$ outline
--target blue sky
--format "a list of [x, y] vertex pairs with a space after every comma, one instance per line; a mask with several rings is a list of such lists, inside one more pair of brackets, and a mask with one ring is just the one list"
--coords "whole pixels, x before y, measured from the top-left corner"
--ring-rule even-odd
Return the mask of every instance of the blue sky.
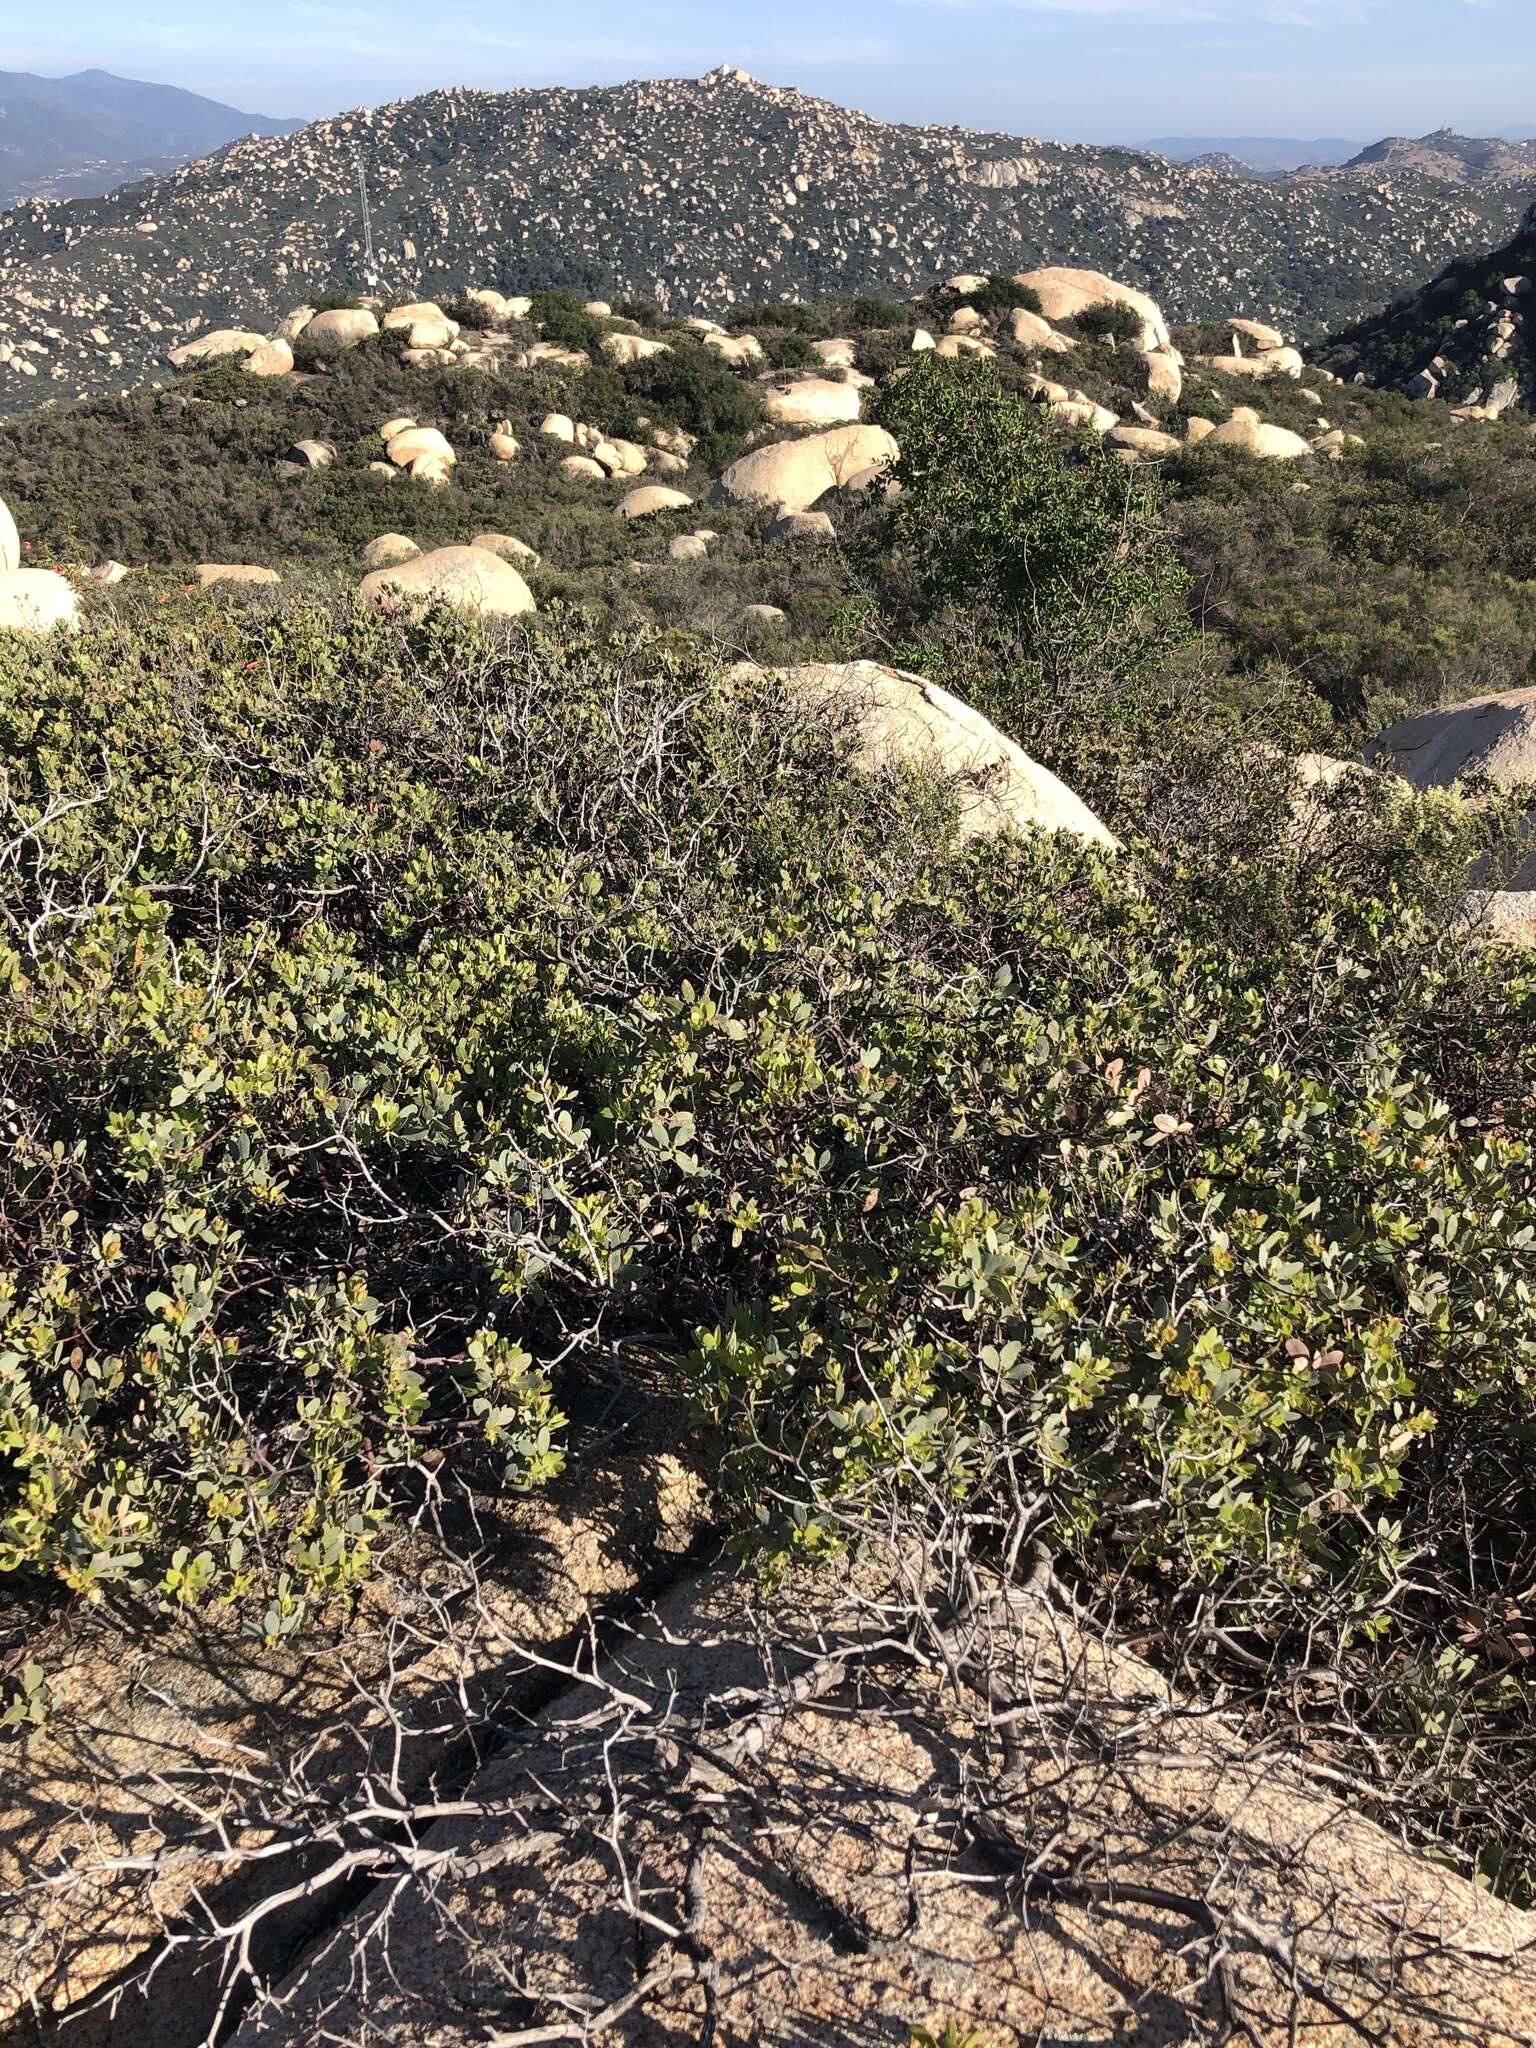
[[694, 75], [724, 60], [888, 118], [945, 121], [1032, 135], [1103, 141], [1186, 134], [1332, 136], [1363, 139], [1446, 124], [1479, 133], [1536, 131], [1536, 0], [839, 0], [543, 0], [213, 0], [76, 0], [56, 11], [0, 0], [0, 67], [58, 73], [93, 65], [186, 86], [265, 114], [312, 116], [454, 82], [484, 86], [611, 83], [638, 76]]

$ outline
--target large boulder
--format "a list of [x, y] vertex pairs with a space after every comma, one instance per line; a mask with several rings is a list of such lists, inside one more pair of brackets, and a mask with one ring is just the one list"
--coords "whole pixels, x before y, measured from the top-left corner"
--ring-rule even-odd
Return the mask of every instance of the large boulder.
[[407, 536], [397, 533], [386, 533], [369, 542], [363, 550], [362, 561], [370, 571], [396, 566], [419, 557], [422, 552], [418, 544]]
[[715, 488], [714, 497], [719, 502], [762, 505], [792, 511], [809, 510], [822, 497], [872, 466], [888, 467], [899, 458], [897, 442], [884, 428], [867, 425], [848, 425], [795, 440], [777, 442], [749, 452], [727, 468]]
[[268, 567], [256, 565], [206, 563], [195, 566], [195, 573], [198, 583], [206, 589], [222, 584], [268, 587], [280, 585], [282, 581], [280, 573]]
[[242, 367], [246, 374], [262, 377], [275, 377], [287, 375], [294, 370], [294, 354], [291, 344], [285, 339], [275, 339], [264, 343], [247, 357]]
[[1142, 387], [1146, 395], [1155, 401], [1172, 406], [1178, 404], [1183, 394], [1183, 371], [1179, 357], [1173, 352], [1157, 350], [1140, 352], [1136, 359]]
[[179, 370], [236, 356], [248, 356], [267, 346], [265, 336], [250, 330], [215, 330], [169, 350], [167, 360]]
[[0, 572], [0, 631], [44, 635], [59, 627], [74, 632], [79, 627], [79, 604], [75, 590], [63, 576], [49, 570], [10, 568]]
[[448, 349], [458, 331], [454, 323], [440, 315], [436, 317], [421, 317], [413, 321], [407, 331], [408, 355], [427, 356]]
[[628, 366], [664, 353], [672, 352], [670, 344], [640, 335], [624, 332], [613, 332], [604, 337], [601, 343], [602, 353], [617, 366]]
[[1536, 894], [1530, 888], [1523, 890], [1495, 891], [1473, 891], [1467, 905], [1470, 926], [1477, 937], [1492, 943], [1536, 950]]
[[861, 412], [861, 392], [853, 385], [827, 379], [803, 378], [779, 389], [767, 389], [763, 394], [764, 409], [770, 421], [783, 426], [829, 426], [858, 420]]
[[848, 336], [812, 342], [812, 351], [825, 368], [852, 370], [856, 367], [858, 350], [857, 340]]
[[629, 493], [616, 508], [620, 517], [631, 521], [661, 513], [686, 508], [694, 502], [686, 493], [661, 485], [644, 485]]
[[[167, 1915], [219, 1909], [228, 1920], [270, 1892], [267, 1862], [184, 1857], [175, 1814], [193, 1788], [227, 1791], [230, 1769], [290, 1765], [316, 1801], [343, 1809], [380, 1773], [396, 1796], [430, 1798], [455, 1767], [451, 1717], [516, 1713], [549, 1691], [543, 1673], [514, 1654], [531, 1648], [554, 1657], [594, 1611], [642, 1592], [700, 1537], [708, 1502], [703, 1487], [661, 1444], [684, 1428], [676, 1409], [660, 1406], [636, 1425], [642, 1442], [580, 1460], [552, 1488], [495, 1499], [495, 1553], [464, 1563], [462, 1547], [416, 1530], [382, 1547], [343, 1627], [313, 1622], [298, 1635], [263, 1640], [214, 1608], [138, 1621], [80, 1601], [43, 1620], [51, 1713], [45, 1725], [6, 1742], [0, 1782], [0, 2038], [11, 2044], [51, 2037], [87, 2048], [202, 2048], [220, 2004], [220, 1985], [198, 1943], [165, 1942]], [[283, 1949], [297, 1949], [334, 1916], [330, 1890], [309, 1893], [301, 1861], [283, 1869], [275, 1888], [294, 1880], [295, 1911], [282, 1915]], [[148, 1995], [128, 1988], [115, 2015], [79, 2009], [156, 1957]], [[46, 1879], [71, 1868], [81, 1880], [55, 1889]], [[400, 2048], [425, 2038], [404, 2030]]]
[[0, 498], [0, 573], [14, 571], [20, 567], [20, 542], [15, 520], [4, 500]]
[[820, 544], [836, 540], [836, 530], [829, 515], [818, 511], [783, 511], [776, 516], [769, 529], [769, 539], [782, 543], [805, 543]]
[[[952, 1629], [918, 1631], [919, 1650], [880, 1660], [879, 1635], [905, 1632], [913, 1565], [870, 1544], [817, 1577], [784, 1572], [757, 1591], [723, 1570], [680, 1584], [588, 1652], [600, 1671], [533, 1713], [505, 1714], [503, 1738], [444, 1820], [420, 1819], [366, 1863], [373, 1887], [322, 1940], [283, 1945], [295, 1961], [231, 2032], [230, 2048], [580, 2040], [621, 2048], [709, 2041], [766, 2048], [887, 2048], [936, 2037], [981, 2048], [1135, 2048], [1244, 2040], [1252, 2048], [1517, 2048], [1536, 2020], [1536, 1919], [1350, 1809], [1346, 1774], [1285, 1756], [1121, 1645], [1046, 1593], [981, 1581]], [[636, 1956], [637, 1893], [665, 1930]], [[159, 1982], [138, 2036], [145, 2040], [169, 2002]], [[513, 2013], [512, 2029], [487, 2024], [486, 2007]]]
[[1536, 688], [1524, 688], [1490, 695], [1420, 715], [1389, 728], [1367, 744], [1366, 757], [1376, 765], [1390, 768], [1420, 789], [1447, 787], [1474, 776], [1506, 790], [1536, 786]]
[[499, 462], [510, 462], [516, 460], [520, 452], [520, 444], [510, 432], [497, 430], [488, 435], [487, 448], [493, 459]]
[[[1440, 789], [1475, 779], [1502, 791], [1523, 792], [1536, 786], [1536, 687], [1493, 694], [1421, 715], [1394, 725], [1366, 744], [1365, 756], [1373, 765], [1396, 772], [1419, 790]], [[1532, 857], [1506, 879], [1510, 891], [1536, 891], [1536, 856]]]
[[515, 618], [536, 610], [534, 597], [519, 571], [487, 549], [469, 546], [451, 546], [433, 550], [397, 566], [376, 571], [363, 579], [360, 592], [365, 600], [381, 611], [390, 612], [417, 604], [443, 603], [478, 616]]
[[388, 441], [387, 448], [389, 459], [399, 468], [409, 468], [422, 456], [431, 456], [444, 465], [453, 465], [458, 460], [455, 451], [445, 436], [438, 429], [418, 426], [406, 428]]
[[1279, 375], [1298, 381], [1304, 368], [1304, 359], [1298, 349], [1279, 347], [1250, 356], [1234, 355], [1210, 355], [1196, 358], [1201, 366], [1221, 374], [1262, 381]]
[[1146, 294], [1093, 270], [1051, 266], [1020, 275], [1016, 281], [1036, 292], [1045, 319], [1051, 323], [1073, 318], [1091, 309], [1108, 304], [1125, 305], [1142, 320], [1141, 346], [1146, 350], [1167, 349], [1172, 338], [1160, 305]]
[[385, 331], [403, 331], [408, 333], [420, 323], [450, 325], [442, 309], [435, 301], [410, 302], [394, 308], [385, 315], [383, 325]]
[[1106, 438], [1111, 446], [1149, 457], [1159, 457], [1173, 454], [1184, 444], [1171, 434], [1145, 427], [1118, 424], [1108, 431]]
[[332, 444], [317, 439], [307, 438], [292, 445], [287, 453], [286, 460], [296, 467], [313, 471], [327, 468], [334, 463], [336, 451]]
[[762, 345], [754, 335], [731, 336], [723, 332], [711, 331], [701, 335], [704, 345], [720, 355], [730, 367], [742, 370], [752, 369], [764, 363], [765, 355]]
[[336, 309], [316, 314], [304, 329], [305, 338], [326, 348], [347, 349], [356, 347], [379, 334], [378, 321], [373, 312], [366, 309]]
[[1207, 446], [1232, 448], [1258, 459], [1275, 460], [1291, 460], [1311, 455], [1311, 446], [1303, 437], [1276, 425], [1265, 423], [1250, 408], [1238, 408], [1229, 419], [1204, 437]]
[[1046, 319], [1024, 307], [1017, 307], [1009, 316], [1010, 336], [1017, 347], [1054, 352], [1066, 352], [1075, 348], [1076, 344], [1071, 338], [1057, 333]]
[[524, 298], [510, 298], [493, 289], [485, 288], [471, 288], [464, 295], [466, 300], [483, 308], [497, 321], [504, 322], [524, 317], [531, 308], [531, 301]]
[[1275, 350], [1285, 346], [1284, 336], [1280, 331], [1266, 324], [1243, 318], [1233, 317], [1224, 323], [1237, 341], [1247, 340], [1260, 350]]
[[774, 671], [796, 703], [857, 731], [859, 764], [876, 773], [907, 762], [950, 780], [958, 798], [961, 833], [968, 838], [1008, 831], [1063, 832], [1085, 842], [1113, 849], [1118, 842], [1082, 799], [971, 706], [926, 679], [870, 660], [843, 664], [819, 664]]

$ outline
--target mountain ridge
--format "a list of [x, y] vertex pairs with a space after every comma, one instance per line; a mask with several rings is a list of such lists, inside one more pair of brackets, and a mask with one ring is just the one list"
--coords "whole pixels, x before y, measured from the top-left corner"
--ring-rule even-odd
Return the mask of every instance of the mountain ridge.
[[302, 122], [251, 114], [180, 88], [123, 78], [97, 67], [56, 79], [29, 73], [0, 71], [0, 208], [27, 198], [95, 196], [206, 154], [247, 133], [275, 136], [296, 132]]

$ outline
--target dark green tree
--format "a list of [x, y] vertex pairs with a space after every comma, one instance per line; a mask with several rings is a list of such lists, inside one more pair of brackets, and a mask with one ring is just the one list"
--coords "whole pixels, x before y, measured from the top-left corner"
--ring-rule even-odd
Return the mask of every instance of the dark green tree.
[[894, 474], [900, 488], [855, 547], [893, 638], [917, 644], [930, 664], [945, 662], [950, 679], [1016, 731], [1032, 731], [1091, 708], [1102, 726], [1108, 700], [1135, 692], [1161, 673], [1189, 631], [1187, 583], [1163, 524], [1156, 485], [1116, 460], [1093, 434], [1070, 435], [1025, 396], [1004, 389], [990, 363], [954, 363], [929, 357], [884, 389], [875, 416], [896, 437], [902, 453]]

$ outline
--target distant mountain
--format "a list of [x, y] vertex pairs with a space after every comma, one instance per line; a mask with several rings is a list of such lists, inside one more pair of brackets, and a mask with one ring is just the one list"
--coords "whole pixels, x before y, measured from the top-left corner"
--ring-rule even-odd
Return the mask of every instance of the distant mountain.
[[250, 115], [181, 89], [119, 78], [105, 71], [89, 70], [59, 80], [12, 72], [0, 72], [0, 207], [27, 196], [68, 197], [105, 193], [124, 183], [169, 170], [250, 133], [271, 137], [292, 133], [303, 124]]
[[589, 90], [449, 91], [321, 121], [292, 136], [243, 140], [146, 185], [67, 203], [28, 201], [0, 218], [0, 411], [80, 393], [125, 389], [160, 371], [166, 349], [201, 326], [264, 326], [317, 294], [357, 287], [363, 271], [357, 169], [367, 168], [375, 241], [388, 290], [446, 298], [468, 285], [573, 287], [605, 297], [652, 296], [669, 311], [717, 312], [745, 300], [893, 293], [910, 299], [951, 273], [1069, 263], [1102, 269], [1155, 293], [1176, 320], [1247, 314], [1304, 336], [1329, 332], [1432, 273], [1458, 252], [1506, 240], [1530, 199], [1526, 185], [1453, 186], [1411, 173], [1378, 175], [1363, 206], [1359, 176], [1331, 170], [1271, 180], [1178, 166], [1147, 152], [1070, 146], [941, 126], [895, 126], [724, 67], [706, 77]]
[[1233, 159], [1250, 170], [1266, 174], [1290, 172], [1309, 165], [1326, 166], [1340, 165], [1360, 151], [1360, 143], [1330, 138], [1311, 140], [1249, 136], [1217, 138], [1164, 138], [1150, 141], [1141, 146], [1174, 162], [1185, 163], [1222, 158]]
[[1536, 179], [1536, 142], [1466, 137], [1447, 128], [1419, 138], [1389, 137], [1360, 152], [1345, 167], [1350, 170], [1413, 171], [1451, 183], [1479, 184], [1513, 179]]
[[1416, 397], [1438, 397], [1454, 404], [1484, 407], [1499, 414], [1520, 403], [1536, 410], [1536, 207], [1532, 206], [1515, 238], [1494, 251], [1459, 259], [1422, 289], [1336, 336], [1322, 360], [1341, 375]]

